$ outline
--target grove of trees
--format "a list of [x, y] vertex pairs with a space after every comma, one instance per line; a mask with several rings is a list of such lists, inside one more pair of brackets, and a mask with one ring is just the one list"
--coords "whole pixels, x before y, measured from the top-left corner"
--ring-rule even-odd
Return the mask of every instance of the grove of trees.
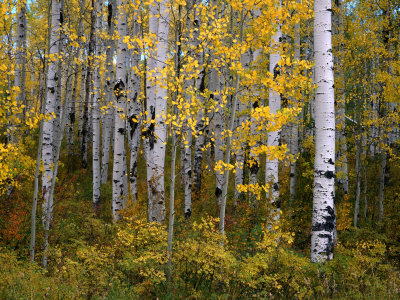
[[0, 0], [0, 287], [0, 299], [130, 299], [365, 298], [390, 299], [400, 298], [400, 135], [398, 104], [400, 100], [400, 1], [395, 0], [65, 0]]

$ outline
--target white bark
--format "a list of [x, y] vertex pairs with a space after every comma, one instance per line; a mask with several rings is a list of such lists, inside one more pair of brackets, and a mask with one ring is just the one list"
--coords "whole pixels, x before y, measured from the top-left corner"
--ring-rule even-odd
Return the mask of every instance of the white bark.
[[[147, 159], [149, 206], [149, 221], [161, 223], [165, 218], [165, 203], [164, 180], [165, 146], [167, 139], [165, 119], [167, 108], [167, 90], [163, 87], [154, 85], [148, 88], [148, 99], [147, 103], [148, 121], [153, 120], [154, 124], [149, 124], [148, 133], [148, 153]], [[149, 69], [153, 68], [157, 71], [156, 75], [159, 81], [163, 81], [164, 86], [166, 78], [161, 78], [162, 70], [166, 67], [166, 63], [168, 52], [168, 42], [170, 14], [169, 10], [166, 5], [168, 1], [164, 0], [159, 3], [159, 14], [157, 34], [158, 45], [155, 59], [149, 59]], [[150, 30], [154, 32], [155, 19], [154, 11], [151, 11], [150, 18]], [[157, 92], [154, 90], [156, 86]]]
[[[36, 160], [36, 164], [34, 182], [34, 186], [32, 206], [31, 217], [31, 222], [30, 245], [30, 249], [29, 247], [30, 257], [31, 261], [33, 262], [35, 258], [36, 231], [36, 217], [37, 213], [38, 191], [39, 185], [40, 167], [42, 154], [43, 124], [43, 119], [40, 122], [38, 150]], [[44, 113], [44, 106], [41, 98], [40, 105], [40, 113]]]
[[[146, 78], [146, 95], [147, 99], [146, 104], [146, 110], [147, 114], [146, 123], [146, 138], [144, 144], [146, 160], [147, 181], [148, 197], [148, 220], [153, 222], [153, 208], [152, 193], [153, 195], [152, 186], [152, 178], [154, 165], [153, 156], [153, 152], [155, 140], [154, 132], [155, 112], [155, 100], [156, 96], [155, 92], [156, 88], [152, 81], [148, 78]], [[158, 21], [157, 17], [158, 11], [156, 6], [150, 6], [149, 11], [149, 35], [157, 35], [158, 27]], [[151, 74], [155, 73], [156, 63], [156, 52], [155, 48], [149, 48], [149, 55], [147, 58], [147, 74]]]
[[[49, 223], [51, 219], [49, 207], [50, 203], [49, 192], [51, 188], [51, 181], [53, 177], [53, 170], [52, 165], [54, 161], [53, 157], [54, 145], [54, 118], [44, 120], [43, 129], [42, 150], [43, 169], [42, 182], [43, 210], [43, 224]], [[53, 60], [50, 60], [47, 73], [47, 92], [45, 108], [45, 115], [51, 115], [55, 113], [57, 83], [58, 79], [57, 74], [57, 61]], [[60, 16], [60, 2], [56, 0], [52, 1], [51, 18], [50, 44], [49, 53], [50, 57], [58, 55], [59, 49], [59, 40], [58, 36], [59, 32]]]
[[26, 77], [26, 71], [25, 73], [26, 65], [26, 31], [27, 33], [26, 24], [26, 2], [22, 0], [17, 16], [17, 34], [16, 43], [15, 66], [15, 70], [14, 85], [20, 89], [16, 96], [16, 100], [19, 106], [25, 105], [22, 115], [22, 119], [25, 119], [26, 103], [25, 85]]
[[[92, 109], [93, 116], [92, 119], [93, 134], [92, 147], [92, 160], [93, 182], [93, 207], [95, 211], [98, 209], [100, 202], [100, 186], [101, 182], [100, 167], [100, 143], [101, 139], [100, 132], [100, 116], [101, 90], [100, 66], [100, 61], [95, 61], [94, 63], [95, 67], [94, 72], [94, 99]], [[101, 15], [103, 0], [96, 0], [95, 29], [95, 37], [96, 57], [99, 58], [102, 53], [101, 40], [100, 36], [101, 32]]]
[[85, 101], [85, 91], [86, 93], [85, 85], [87, 73], [87, 69], [83, 64], [81, 67], [81, 77], [79, 103], [79, 112], [78, 131], [79, 145], [79, 149], [82, 149], [83, 138], [82, 134], [83, 128], [83, 116]]
[[125, 207], [127, 193], [126, 178], [126, 163], [124, 139], [125, 139], [125, 121], [123, 116], [126, 112], [126, 85], [127, 87], [126, 60], [127, 46], [123, 41], [123, 40], [127, 33], [127, 18], [126, 11], [123, 6], [127, 3], [123, 0], [117, 0], [117, 29], [119, 37], [117, 44], [117, 58], [116, 81], [114, 88], [114, 92], [116, 97], [116, 104], [114, 120], [114, 149], [113, 172], [113, 178], [112, 182], [113, 186], [113, 197], [112, 208], [114, 221], [120, 219], [119, 211]]
[[108, 172], [110, 152], [110, 146], [112, 131], [112, 127], [114, 113], [113, 104], [113, 94], [114, 72], [114, 65], [113, 60], [115, 49], [115, 42], [112, 36], [113, 36], [115, 29], [114, 20], [115, 18], [116, 4], [115, 0], [110, 0], [108, 6], [108, 16], [107, 18], [108, 34], [110, 38], [106, 44], [107, 45], [106, 54], [106, 59], [105, 88], [104, 86], [106, 97], [105, 104], [108, 108], [106, 113], [104, 119], [102, 130], [103, 140], [102, 148], [101, 171], [101, 183], [106, 183], [108, 178]]
[[[203, 106], [199, 111], [197, 119], [195, 128], [197, 135], [195, 142], [194, 158], [193, 165], [193, 183], [196, 190], [200, 191], [201, 187], [202, 171], [201, 167], [203, 158], [203, 149], [205, 141], [205, 129], [204, 131], [205, 124], [204, 120], [205, 116], [205, 109]], [[200, 40], [199, 40], [201, 20], [200, 15], [200, 11], [198, 11], [196, 6], [194, 13], [194, 41], [195, 49], [198, 63], [201, 69], [195, 83], [196, 91], [201, 100], [202, 105], [204, 105], [204, 97], [200, 94], [204, 92], [205, 86], [204, 87], [205, 71], [203, 66], [204, 60], [204, 52], [199, 50], [200, 44]], [[199, 4], [201, 0], [195, 0], [195, 4]]]
[[54, 163], [54, 172], [53, 176], [51, 180], [51, 185], [49, 193], [49, 204], [47, 208], [47, 213], [48, 217], [44, 225], [44, 237], [45, 235], [44, 243], [43, 268], [47, 268], [47, 255], [46, 251], [48, 247], [49, 241], [49, 234], [52, 218], [53, 212], [54, 194], [56, 179], [58, 172], [58, 168], [60, 155], [61, 145], [63, 138], [65, 123], [68, 101], [66, 100], [64, 104], [63, 111], [60, 122], [60, 128], [59, 135], [55, 136], [54, 143], [55, 152]]
[[[275, 221], [278, 220], [280, 215], [279, 188], [278, 165], [278, 159], [270, 160], [267, 159], [266, 162], [265, 181], [267, 185], [270, 184], [270, 191], [269, 196], [271, 204], [274, 206], [272, 219]], [[281, 57], [279, 49], [281, 41], [282, 36], [281, 29], [281, 25], [277, 23], [277, 28], [275, 33], [272, 39], [271, 45], [273, 50], [270, 55], [269, 72], [273, 74], [274, 79], [278, 77], [281, 71], [278, 63]], [[276, 91], [270, 88], [269, 93], [269, 105], [271, 114], [275, 114], [279, 110], [281, 109], [281, 99], [280, 94]], [[280, 142], [280, 130], [272, 132], [268, 132], [267, 146], [278, 146]]]
[[[153, 202], [152, 206], [153, 210], [152, 221], [161, 222], [165, 219], [165, 204], [164, 181], [165, 148], [167, 140], [165, 118], [167, 111], [167, 89], [162, 87], [157, 87], [158, 92], [157, 92], [155, 112], [155, 120], [156, 124], [155, 131], [156, 140], [154, 144], [154, 152], [153, 156], [154, 166], [152, 177], [156, 193], [153, 193], [152, 202]], [[163, 0], [160, 4], [160, 16], [157, 35], [158, 39], [157, 58], [157, 69], [160, 71], [165, 68], [168, 54], [168, 40], [169, 32], [170, 12], [167, 8], [168, 0]], [[160, 80], [167, 81], [166, 77]]]
[[[77, 93], [78, 75], [79, 65], [74, 62], [74, 80], [73, 85], [72, 98], [70, 103], [68, 107], [68, 116], [67, 114], [68, 119], [66, 124], [67, 128], [67, 137], [68, 151], [70, 157], [74, 154], [74, 129], [76, 118], [76, 103]], [[84, 33], [83, 17], [81, 17], [79, 21], [78, 30], [78, 38], [82, 37]], [[80, 12], [82, 16], [84, 14], [85, 4], [85, 0], [80, 0]], [[83, 91], [84, 81], [84, 74], [83, 67], [80, 76], [82, 78], [81, 83], [81, 91]], [[83, 49], [75, 49], [75, 57], [78, 59]], [[82, 42], [79, 47], [83, 48]], [[83, 97], [79, 100], [82, 101]]]
[[335, 225], [335, 210], [334, 206], [335, 188], [335, 127], [333, 63], [331, 33], [331, 0], [321, 0], [314, 3], [315, 16], [314, 25], [315, 80], [317, 87], [315, 98], [315, 146], [314, 185], [311, 242], [311, 262], [321, 262], [333, 258], [334, 237]]
[[[141, 90], [141, 79], [140, 74], [137, 74], [134, 70], [130, 70], [131, 87], [130, 100], [129, 104], [128, 117], [129, 128], [130, 144], [131, 155], [130, 156], [130, 169], [129, 174], [130, 188], [130, 192], [133, 197], [133, 201], [137, 201], [137, 161], [140, 147], [141, 133], [141, 103], [139, 97]], [[133, 50], [132, 59], [132, 66], [140, 67], [140, 55], [141, 55], [139, 47], [135, 47]], [[134, 26], [134, 35], [138, 36], [140, 32], [140, 24], [135, 21]]]
[[[87, 168], [88, 145], [89, 141], [90, 127], [91, 120], [90, 115], [90, 109], [93, 97], [92, 91], [93, 69], [93, 64], [95, 41], [95, 29], [96, 11], [95, 7], [92, 7], [91, 18], [91, 24], [89, 41], [88, 48], [88, 61], [86, 73], [85, 90], [85, 102], [83, 108], [83, 112], [82, 116], [83, 120], [82, 129], [82, 136], [81, 153], [82, 167]], [[92, 2], [93, 6], [95, 4]]]

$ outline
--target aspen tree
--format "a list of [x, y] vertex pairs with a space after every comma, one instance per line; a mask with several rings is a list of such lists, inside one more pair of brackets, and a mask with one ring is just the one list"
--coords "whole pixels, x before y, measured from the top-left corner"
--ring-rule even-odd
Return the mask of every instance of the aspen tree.
[[116, 4], [115, 0], [111, 0], [108, 4], [107, 9], [108, 9], [107, 22], [107, 40], [106, 44], [107, 46], [106, 50], [105, 75], [104, 85], [105, 95], [105, 102], [106, 110], [103, 123], [102, 132], [103, 141], [102, 146], [101, 171], [101, 183], [106, 183], [108, 178], [108, 171], [110, 152], [110, 145], [112, 133], [112, 126], [114, 113], [113, 100], [114, 67], [113, 59], [115, 50], [114, 32], [115, 30], [115, 21]]
[[91, 92], [92, 83], [93, 75], [93, 70], [95, 41], [96, 11], [95, 6], [95, 1], [93, 0], [91, 2], [91, 22], [89, 38], [87, 60], [86, 72], [85, 85], [85, 99], [83, 104], [82, 121], [82, 129], [81, 133], [82, 137], [81, 150], [81, 159], [83, 168], [87, 168], [88, 144], [89, 140], [90, 120], [89, 111], [93, 96]]
[[[297, 118], [291, 123], [290, 130], [290, 152], [293, 159], [290, 163], [290, 174], [289, 185], [290, 205], [295, 200], [296, 194], [297, 170], [296, 157], [299, 151], [299, 126], [298, 128], [299, 119]], [[301, 42], [300, 35], [300, 22], [295, 25], [295, 29], [294, 48], [295, 46], [294, 59], [296, 61], [300, 61], [300, 46]], [[292, 106], [295, 106], [294, 102]]]
[[[153, 195], [152, 185], [153, 187], [152, 179], [154, 166], [153, 153], [155, 138], [154, 128], [155, 126], [155, 108], [156, 88], [154, 82], [153, 75], [156, 71], [156, 49], [153, 45], [149, 48], [147, 60], [146, 81], [146, 126], [145, 133], [146, 137], [144, 144], [146, 161], [147, 179], [148, 201], [148, 220], [153, 221]], [[149, 7], [149, 37], [153, 39], [154, 35], [157, 39], [158, 23], [157, 15], [158, 11], [156, 3], [151, 3]], [[152, 40], [153, 44], [157, 41]]]
[[154, 8], [150, 8], [149, 28], [149, 32], [153, 33], [157, 27], [157, 50], [150, 53], [150, 57], [153, 53], [153, 58], [149, 58], [149, 70], [154, 70], [156, 81], [148, 84], [147, 89], [147, 135], [148, 141], [146, 157], [147, 163], [147, 176], [149, 203], [149, 221], [161, 223], [165, 218], [164, 166], [165, 162], [166, 128], [165, 120], [167, 107], [167, 90], [165, 86], [166, 74], [166, 65], [168, 53], [168, 44], [170, 13], [169, 8], [167, 8], [167, 1], [164, 0], [159, 3], [159, 11], [158, 26]]
[[127, 18], [125, 6], [126, 2], [123, 0], [117, 0], [116, 3], [117, 7], [116, 14], [117, 30], [118, 34], [117, 49], [117, 61], [116, 76], [114, 88], [114, 92], [116, 99], [115, 103], [114, 130], [114, 148], [113, 171], [112, 183], [113, 191], [113, 199], [112, 203], [113, 217], [114, 221], [120, 219], [119, 211], [124, 208], [127, 194], [126, 177], [126, 157], [124, 141], [125, 137], [126, 91], [127, 84], [126, 61], [127, 46], [123, 39], [127, 34]]
[[25, 115], [27, 104], [25, 91], [26, 73], [26, 34], [27, 30], [26, 17], [27, 10], [25, 1], [21, 1], [21, 5], [17, 6], [18, 11], [17, 16], [17, 33], [16, 44], [15, 65], [15, 69], [14, 86], [19, 88], [19, 91], [16, 96], [16, 101], [20, 106], [24, 105], [21, 121], [25, 119]]
[[95, 49], [94, 68], [94, 99], [92, 109], [93, 113], [92, 124], [93, 131], [92, 152], [92, 161], [93, 183], [93, 206], [94, 210], [98, 209], [100, 202], [100, 186], [101, 182], [100, 155], [100, 143], [101, 139], [100, 132], [100, 114], [101, 92], [101, 76], [100, 72], [101, 64], [99, 60], [102, 52], [101, 41], [100, 35], [102, 22], [101, 23], [102, 0], [96, 0], [95, 23]]
[[[279, 193], [278, 159], [271, 160], [267, 159], [266, 161], [265, 176], [266, 185], [270, 184], [271, 190], [269, 197], [271, 202], [276, 208], [273, 218], [274, 220], [279, 219], [280, 210]], [[281, 72], [281, 66], [278, 64], [281, 58], [280, 51], [282, 39], [281, 25], [279, 20], [278, 21], [275, 34], [273, 35], [271, 43], [271, 48], [269, 67], [269, 72], [273, 74], [273, 78], [277, 80]], [[278, 91], [271, 88], [269, 90], [269, 102], [270, 112], [274, 114], [281, 109], [281, 97]], [[280, 143], [280, 130], [269, 132], [268, 131], [267, 146], [277, 147]], [[279, 6], [281, 5], [279, 1]]]
[[43, 125], [42, 153], [43, 167], [44, 169], [42, 177], [42, 194], [44, 202], [43, 203], [43, 217], [42, 219], [44, 224], [50, 223], [51, 219], [49, 205], [50, 207], [50, 199], [49, 194], [51, 187], [51, 181], [53, 177], [53, 165], [54, 161], [53, 157], [54, 141], [54, 122], [56, 99], [56, 94], [57, 82], [59, 79], [57, 76], [57, 63], [56, 58], [58, 58], [59, 48], [59, 39], [58, 37], [61, 20], [60, 5], [60, 1], [54, 0], [51, 6], [51, 21], [49, 57], [50, 57], [47, 74], [47, 92], [45, 108], [45, 113], [50, 118], [46, 118]]
[[[141, 77], [138, 72], [140, 67], [140, 50], [136, 42], [135, 46], [132, 50], [132, 66], [130, 69], [130, 84], [131, 88], [130, 90], [128, 116], [130, 143], [130, 167], [129, 172], [130, 192], [136, 202], [138, 193], [137, 188], [137, 162], [139, 153], [141, 136], [141, 96], [140, 98], [141, 90]], [[133, 21], [133, 34], [135, 38], [139, 38], [141, 27], [137, 20], [136, 16]]]
[[314, 178], [313, 210], [312, 219], [311, 242], [311, 262], [320, 262], [332, 259], [333, 255], [334, 238], [333, 233], [335, 229], [335, 209], [334, 205], [335, 187], [335, 128], [333, 63], [331, 35], [331, 0], [314, 1], [315, 20], [314, 18], [314, 44], [315, 66], [315, 82], [317, 86], [315, 97], [315, 155]]
[[[192, 130], [190, 124], [187, 123], [183, 125], [183, 137], [182, 141], [183, 150], [181, 153], [183, 159], [181, 159], [182, 167], [182, 175], [184, 187], [184, 213], [185, 219], [189, 219], [192, 213], [192, 206], [191, 208], [192, 200], [192, 188], [191, 190], [192, 184]], [[189, 39], [188, 56], [194, 56], [195, 58], [196, 53], [193, 53], [195, 48], [195, 42], [194, 38], [189, 37], [194, 35], [195, 30], [192, 27], [193, 22], [192, 18], [192, 14], [195, 15], [195, 9], [194, 4], [196, 3], [192, 0], [187, 0], [186, 7], [187, 12], [186, 25], [186, 30], [188, 31]], [[191, 99], [190, 90], [195, 88], [196, 80], [195, 78], [191, 80], [185, 80], [184, 84], [185, 98], [187, 103], [190, 103]]]
[[[70, 156], [74, 154], [74, 127], [76, 119], [76, 105], [78, 82], [78, 72], [80, 68], [79, 64], [74, 61], [74, 79], [72, 96], [72, 100], [68, 108], [67, 121], [67, 136], [68, 152]], [[83, 17], [85, 9], [85, 0], [80, 0], [80, 13], [81, 17], [79, 19], [78, 32], [77, 36], [80, 49], [75, 49], [75, 57], [77, 61], [82, 54], [84, 45], [82, 41], [82, 37], [84, 36], [84, 28]], [[81, 92], [83, 91], [84, 84], [84, 74], [83, 67], [81, 67], [80, 77], [81, 79]], [[82, 104], [83, 98], [81, 93], [79, 105], [80, 107]], [[79, 114], [80, 120], [82, 120], [82, 116], [83, 115]], [[78, 134], [80, 137], [80, 132]]]
[[193, 35], [194, 37], [194, 42], [193, 44], [197, 62], [201, 70], [195, 81], [195, 87], [197, 95], [200, 99], [202, 107], [199, 111], [198, 116], [196, 120], [196, 124], [195, 129], [197, 136], [195, 140], [195, 145], [193, 165], [193, 184], [196, 190], [200, 191], [201, 187], [202, 171], [203, 152], [203, 148], [205, 144], [205, 128], [206, 124], [205, 119], [205, 99], [203, 95], [205, 88], [204, 50], [200, 48], [200, 37], [201, 19], [200, 15], [202, 10], [198, 9], [201, 2], [200, 0], [195, 0], [194, 3], [195, 4], [194, 15], [193, 27], [194, 31]]
[[152, 206], [153, 212], [152, 217], [152, 221], [161, 222], [165, 219], [165, 204], [164, 181], [165, 148], [167, 140], [165, 118], [167, 110], [167, 88], [164, 87], [166, 78], [165, 73], [168, 51], [169, 24], [170, 20], [170, 8], [167, 7], [168, 0], [164, 0], [159, 3], [160, 9], [159, 13], [160, 15], [157, 36], [158, 41], [156, 69], [158, 73], [162, 75], [160, 86], [157, 86], [155, 114], [155, 124], [156, 122], [155, 133], [156, 139], [154, 145], [154, 152], [153, 156], [154, 164], [154, 168], [152, 176], [152, 187], [156, 190], [152, 195]]

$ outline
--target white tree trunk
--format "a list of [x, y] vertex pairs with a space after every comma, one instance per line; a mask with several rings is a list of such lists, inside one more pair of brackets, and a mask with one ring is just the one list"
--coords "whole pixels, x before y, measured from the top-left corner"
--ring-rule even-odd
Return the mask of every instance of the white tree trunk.
[[108, 179], [108, 172], [110, 152], [110, 146], [112, 131], [112, 127], [114, 113], [113, 102], [113, 94], [114, 72], [114, 65], [113, 60], [115, 49], [115, 42], [112, 37], [114, 33], [115, 29], [114, 21], [115, 17], [116, 5], [115, 0], [111, 0], [108, 5], [108, 15], [107, 19], [108, 33], [109, 38], [110, 38], [106, 44], [107, 45], [106, 54], [106, 71], [105, 75], [104, 86], [106, 99], [105, 100], [105, 104], [108, 108], [105, 115], [102, 129], [103, 139], [102, 149], [101, 172], [101, 183], [106, 183]]
[[[70, 157], [74, 154], [74, 129], [76, 118], [76, 106], [77, 90], [79, 65], [73, 61], [74, 67], [74, 80], [73, 85], [72, 98], [70, 103], [68, 107], [68, 118], [66, 126], [67, 126], [67, 137], [68, 151]], [[78, 37], [80, 40], [84, 33], [83, 17], [81, 17], [79, 21], [78, 30]], [[80, 0], [80, 12], [82, 16], [84, 14], [85, 4], [85, 0]], [[78, 59], [83, 47], [82, 43], [80, 43], [80, 49], [75, 49], [75, 57]], [[84, 77], [83, 67], [80, 77], [82, 78], [81, 83], [81, 89], [83, 89]], [[83, 97], [81, 97], [82, 102]]]
[[[100, 202], [100, 186], [101, 182], [100, 165], [100, 143], [101, 139], [100, 132], [100, 118], [101, 88], [101, 82], [100, 73], [101, 63], [97, 59], [94, 63], [94, 99], [92, 109], [92, 115], [93, 113], [92, 122], [93, 133], [92, 148], [92, 157], [93, 187], [93, 207], [95, 211], [98, 209]], [[103, 0], [96, 0], [95, 29], [95, 42], [96, 54], [95, 56], [99, 59], [102, 53], [101, 40], [100, 36], [101, 32], [101, 18], [100, 16], [102, 8]]]
[[[272, 217], [274, 221], [278, 220], [280, 216], [279, 188], [278, 165], [278, 159], [270, 160], [267, 159], [266, 162], [265, 181], [267, 185], [270, 184], [270, 189], [269, 198], [271, 203], [274, 207]], [[273, 50], [270, 55], [269, 72], [273, 74], [274, 79], [279, 76], [281, 71], [278, 63], [281, 58], [279, 50], [280, 45], [282, 36], [281, 29], [281, 25], [277, 23], [277, 30], [272, 39], [271, 45]], [[271, 114], [275, 114], [279, 110], [281, 109], [281, 99], [280, 94], [272, 89], [269, 89], [269, 105]], [[268, 132], [267, 146], [278, 146], [280, 142], [280, 130], [272, 132]]]
[[311, 262], [321, 262], [333, 258], [334, 237], [335, 225], [335, 210], [334, 206], [335, 188], [335, 127], [333, 63], [331, 33], [331, 0], [321, 0], [314, 3], [315, 16], [314, 25], [315, 80], [317, 87], [315, 98], [315, 146], [314, 184], [311, 241]]
[[[195, 141], [195, 145], [193, 165], [193, 183], [196, 190], [200, 191], [201, 187], [202, 169], [201, 169], [203, 157], [203, 149], [205, 141], [205, 129], [204, 131], [205, 124], [204, 120], [205, 114], [205, 109], [206, 108], [202, 107], [199, 112], [196, 123], [196, 128], [197, 137]], [[205, 75], [205, 71], [203, 66], [204, 62], [204, 53], [200, 48], [200, 42], [199, 38], [201, 25], [201, 16], [199, 11], [196, 6], [194, 10], [194, 20], [193, 24], [195, 31], [193, 34], [194, 38], [194, 44], [198, 63], [201, 69], [195, 83], [196, 91], [201, 100], [202, 105], [204, 105], [205, 100], [202, 94], [205, 88], [204, 83]], [[198, 5], [200, 2], [200, 0], [195, 0], [194, 4]]]
[[[167, 136], [165, 118], [167, 111], [167, 89], [162, 86], [157, 87], [155, 113], [155, 124], [156, 122], [155, 133], [156, 139], [154, 145], [153, 159], [154, 163], [154, 167], [152, 177], [152, 188], [154, 188], [155, 193], [152, 194], [152, 220], [161, 223], [165, 218], [165, 202], [164, 179], [165, 149], [165, 145], [167, 141]], [[163, 0], [160, 4], [160, 15], [157, 34], [158, 42], [156, 68], [160, 73], [164, 68], [165, 70], [168, 53], [168, 43], [170, 14], [170, 8], [167, 9], [168, 0]], [[161, 81], [166, 81], [168, 78], [162, 78]]]
[[125, 207], [127, 192], [127, 187], [125, 184], [127, 176], [125, 172], [126, 168], [125, 145], [125, 122], [124, 115], [126, 112], [126, 88], [127, 84], [126, 61], [127, 45], [122, 41], [127, 34], [127, 20], [126, 9], [122, 6], [127, 3], [123, 0], [117, 0], [117, 30], [119, 37], [117, 44], [117, 60], [116, 79], [114, 88], [114, 92], [116, 96], [116, 103], [114, 121], [114, 149], [113, 172], [113, 177], [112, 181], [113, 187], [113, 197], [112, 208], [114, 221], [120, 219], [119, 211]]
[[23, 109], [22, 118], [20, 119], [25, 119], [26, 104], [27, 106], [26, 99], [25, 89], [26, 73], [25, 71], [26, 67], [26, 30], [26, 2], [22, 1], [20, 6], [18, 7], [19, 9], [17, 16], [17, 35], [16, 42], [15, 65], [15, 69], [14, 86], [19, 87], [20, 91], [16, 94], [16, 100], [19, 106], [25, 105], [25, 108]]
[[[131, 156], [130, 154], [130, 169], [129, 174], [130, 188], [130, 192], [133, 197], [134, 203], [137, 199], [137, 161], [140, 147], [141, 133], [141, 104], [139, 96], [141, 91], [141, 79], [140, 74], [136, 73], [131, 67], [130, 73], [131, 71], [131, 89], [128, 116], [130, 143]], [[140, 50], [138, 46], [133, 49], [132, 60], [132, 66], [140, 67]], [[134, 35], [139, 37], [140, 31], [140, 24], [135, 21], [134, 26]]]
[[[30, 249], [29, 247], [30, 257], [31, 261], [33, 262], [35, 258], [36, 231], [36, 217], [37, 213], [38, 193], [39, 185], [40, 167], [42, 154], [42, 150], [43, 142], [42, 144], [43, 136], [43, 119], [40, 122], [38, 150], [36, 160], [36, 164], [34, 182], [34, 186], [32, 206], [31, 217], [31, 222], [30, 245]], [[40, 98], [40, 113], [44, 113], [44, 101]]]
[[78, 131], [79, 145], [79, 149], [82, 149], [83, 138], [82, 134], [83, 128], [83, 115], [84, 111], [85, 95], [85, 85], [87, 73], [87, 69], [83, 64], [81, 67], [81, 77], [79, 103], [79, 112]]
[[[95, 7], [92, 7], [91, 18], [91, 23], [87, 59], [88, 61], [86, 73], [85, 92], [85, 100], [82, 117], [83, 117], [82, 132], [81, 156], [82, 164], [82, 168], [87, 168], [88, 145], [89, 141], [90, 127], [91, 119], [90, 115], [91, 105], [93, 102], [92, 86], [93, 74], [93, 61], [94, 57], [95, 37], [96, 15], [96, 11]], [[94, 2], [91, 3], [94, 5]]]
[[[43, 210], [43, 224], [50, 223], [51, 219], [49, 207], [50, 203], [49, 192], [51, 188], [51, 181], [53, 177], [53, 170], [52, 166], [54, 162], [53, 152], [54, 150], [54, 118], [49, 119], [45, 119], [43, 126], [42, 152], [43, 168], [42, 182]], [[57, 76], [57, 60], [50, 60], [47, 73], [47, 92], [45, 108], [45, 115], [50, 115], [55, 114], [57, 81], [59, 79]], [[49, 55], [52, 57], [57, 56], [59, 51], [59, 39], [58, 37], [60, 25], [60, 2], [56, 0], [52, 1], [51, 18], [51, 26]]]
[[[146, 110], [147, 114], [146, 123], [146, 138], [144, 144], [146, 160], [147, 179], [148, 199], [148, 220], [153, 222], [153, 201], [152, 179], [154, 166], [153, 155], [154, 146], [155, 140], [154, 131], [156, 96], [156, 88], [153, 82], [148, 78], [146, 78]], [[157, 37], [158, 25], [158, 21], [157, 17], [158, 11], [155, 6], [150, 6], [149, 11], [149, 35], [155, 34]], [[155, 73], [156, 63], [156, 52], [155, 48], [149, 48], [149, 55], [147, 58], [147, 74], [151, 74]]]

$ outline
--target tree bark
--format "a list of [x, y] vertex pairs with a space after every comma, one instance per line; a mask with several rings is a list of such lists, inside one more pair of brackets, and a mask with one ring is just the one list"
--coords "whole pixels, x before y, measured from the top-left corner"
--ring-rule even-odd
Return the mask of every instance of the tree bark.
[[105, 86], [104, 86], [106, 97], [105, 106], [107, 106], [107, 110], [105, 114], [104, 119], [102, 130], [103, 137], [102, 152], [101, 183], [106, 183], [108, 179], [108, 172], [110, 152], [110, 147], [112, 132], [112, 127], [114, 112], [113, 92], [114, 74], [114, 65], [113, 60], [115, 49], [115, 42], [113, 37], [115, 29], [115, 25], [114, 22], [116, 9], [117, 9], [115, 0], [110, 0], [108, 6], [108, 14], [107, 21], [108, 35], [109, 39], [106, 44], [107, 45], [106, 54], [106, 61]]
[[[50, 42], [49, 54], [50, 58], [47, 73], [47, 92], [45, 108], [45, 115], [54, 116], [55, 112], [57, 83], [59, 79], [57, 76], [57, 62], [54, 58], [58, 56], [59, 48], [59, 39], [58, 37], [61, 20], [60, 7], [60, 2], [57, 0], [53, 0], [51, 7], [51, 19]], [[49, 210], [50, 202], [50, 197], [49, 193], [51, 189], [51, 182], [54, 175], [52, 166], [54, 162], [53, 152], [54, 150], [54, 117], [45, 120], [43, 126], [43, 138], [41, 142], [42, 144], [42, 153], [43, 167], [42, 182], [43, 210], [43, 215], [42, 220], [44, 225], [51, 222], [50, 208]]]
[[[94, 99], [92, 109], [93, 116], [92, 121], [93, 132], [92, 149], [92, 157], [93, 187], [93, 208], [95, 212], [99, 208], [100, 200], [100, 186], [101, 182], [100, 165], [100, 144], [101, 140], [100, 131], [100, 116], [101, 90], [101, 81], [100, 72], [101, 64], [98, 60], [94, 62]], [[101, 32], [101, 20], [100, 16], [102, 9], [103, 0], [96, 0], [95, 25], [95, 51], [97, 59], [101, 56], [102, 53], [101, 40], [100, 36]]]
[[314, 184], [311, 241], [311, 262], [322, 262], [333, 258], [335, 219], [334, 196], [335, 198], [335, 126], [333, 62], [332, 52], [331, 29], [331, 0], [321, 0], [314, 3], [315, 18], [314, 23], [314, 43], [315, 65], [315, 82], [317, 86], [315, 97], [315, 146]]
[[[273, 207], [273, 213], [272, 217], [273, 221], [279, 220], [280, 214], [279, 189], [278, 159], [271, 160], [267, 159], [266, 161], [265, 182], [267, 186], [270, 185], [269, 199]], [[281, 43], [282, 36], [281, 25], [277, 24], [277, 29], [275, 34], [273, 35], [271, 44], [272, 50], [270, 55], [269, 72], [273, 74], [273, 78], [275, 79], [279, 76], [281, 71], [279, 64], [281, 57], [279, 48]], [[277, 113], [281, 108], [281, 98], [280, 94], [272, 89], [269, 89], [269, 105], [271, 114]], [[267, 147], [280, 145], [280, 130], [272, 132], [268, 132], [267, 143]]]
[[126, 112], [126, 85], [127, 87], [126, 60], [127, 46], [123, 40], [127, 33], [127, 16], [124, 7], [127, 3], [123, 0], [116, 0], [117, 8], [117, 29], [119, 37], [117, 44], [117, 60], [116, 79], [114, 89], [114, 93], [116, 97], [116, 102], [114, 121], [114, 149], [113, 172], [113, 200], [112, 205], [114, 221], [119, 220], [121, 217], [119, 211], [125, 207], [127, 194], [126, 177], [125, 169], [126, 171], [125, 140], [125, 120], [124, 115]]

